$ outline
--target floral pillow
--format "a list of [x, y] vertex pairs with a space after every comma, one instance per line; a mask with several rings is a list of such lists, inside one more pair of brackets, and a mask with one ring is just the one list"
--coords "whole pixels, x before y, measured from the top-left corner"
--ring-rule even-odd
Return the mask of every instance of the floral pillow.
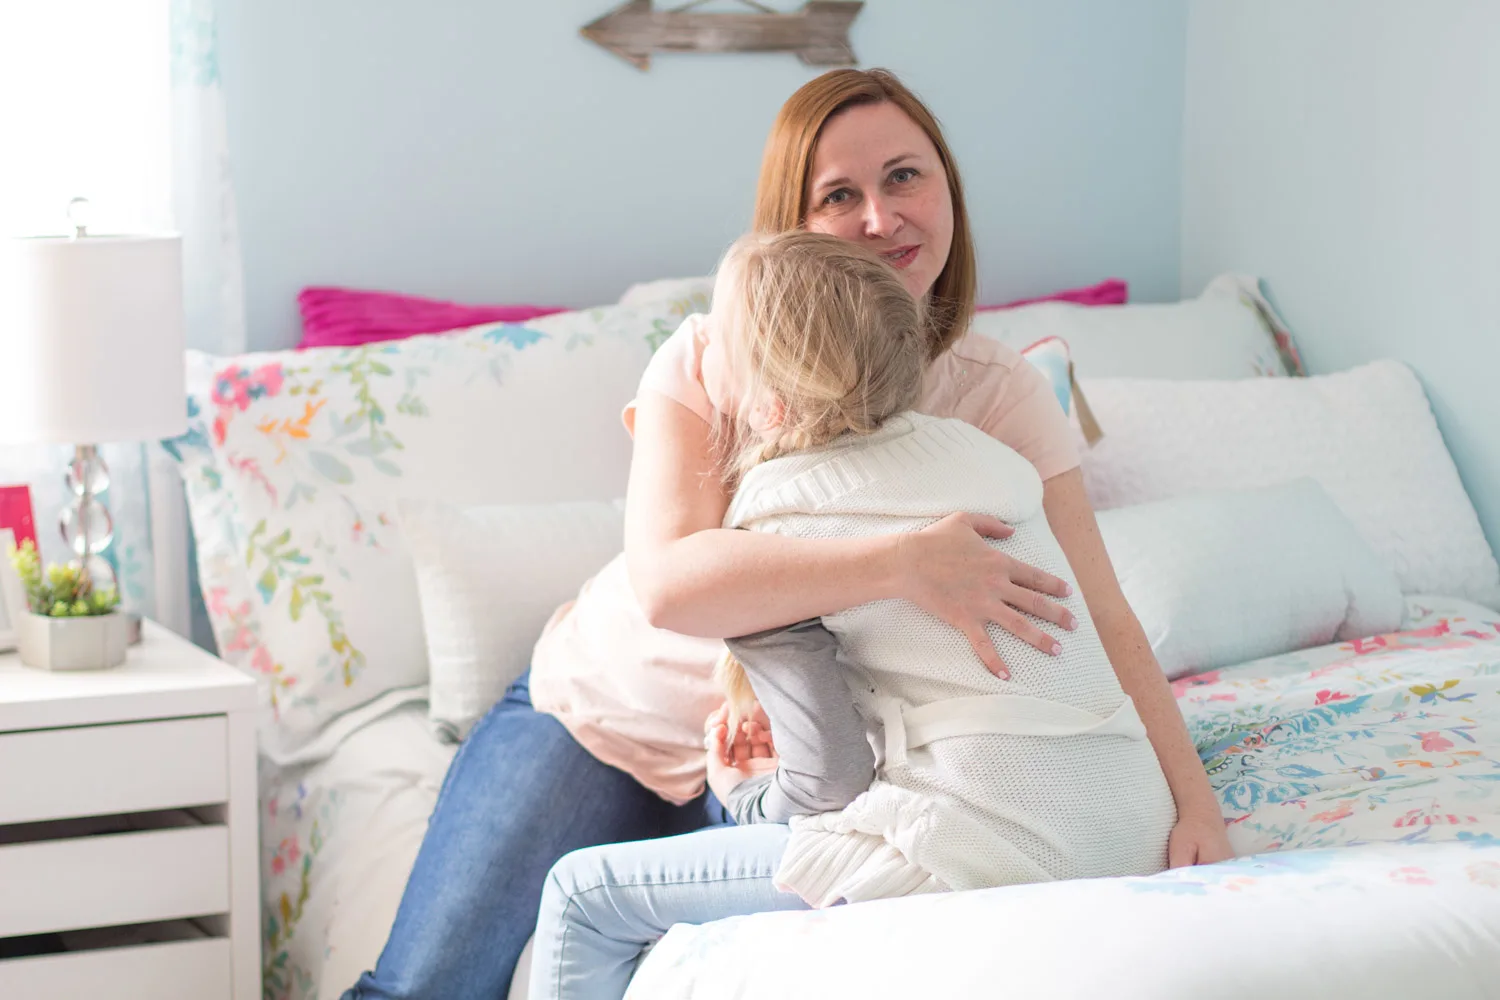
[[318, 758], [361, 723], [423, 693], [429, 670], [412, 564], [394, 521], [396, 501], [406, 497], [465, 504], [605, 499], [623, 495], [631, 448], [619, 417], [655, 347], [682, 319], [669, 303], [557, 314], [521, 326], [502, 324], [355, 348], [280, 352], [229, 358], [190, 356], [190, 431], [166, 445], [183, 465], [206, 605], [223, 657], [260, 675], [270, 714], [261, 742], [266, 753], [281, 763]]

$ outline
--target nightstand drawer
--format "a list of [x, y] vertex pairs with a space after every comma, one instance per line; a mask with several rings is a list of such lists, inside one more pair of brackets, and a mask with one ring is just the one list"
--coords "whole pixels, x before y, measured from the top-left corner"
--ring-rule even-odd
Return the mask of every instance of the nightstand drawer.
[[147, 811], [224, 802], [227, 798], [227, 723], [222, 716], [0, 734], [0, 825], [85, 816]]
[[133, 924], [228, 912], [229, 908], [228, 830], [215, 825], [22, 843], [0, 847], [0, 886], [5, 887], [0, 912], [0, 937], [50, 932], [75, 928]]
[[108, 997], [114, 1000], [218, 1000], [231, 996], [231, 957], [229, 940], [220, 938], [146, 945], [0, 961], [0, 996], [36, 1000], [73, 1000], [85, 997]]

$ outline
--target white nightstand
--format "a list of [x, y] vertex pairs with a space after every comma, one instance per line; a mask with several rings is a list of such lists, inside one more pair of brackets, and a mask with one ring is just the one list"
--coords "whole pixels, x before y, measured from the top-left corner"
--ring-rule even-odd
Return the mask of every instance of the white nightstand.
[[259, 1000], [261, 992], [256, 782], [255, 681], [149, 621], [141, 644], [131, 648], [125, 666], [95, 673], [55, 673], [22, 667], [13, 654], [0, 656], [0, 998], [23, 1000], [101, 996], [147, 1000]]

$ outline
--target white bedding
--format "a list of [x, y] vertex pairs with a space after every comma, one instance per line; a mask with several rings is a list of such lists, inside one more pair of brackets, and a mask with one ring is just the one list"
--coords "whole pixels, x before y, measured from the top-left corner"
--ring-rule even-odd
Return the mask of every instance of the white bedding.
[[[1374, 850], [1283, 853], [1141, 880], [1057, 883], [673, 929], [643, 966], [637, 997], [885, 997], [1262, 996], [1270, 989], [1296, 997], [1500, 997], [1500, 981], [1476, 971], [1500, 969], [1500, 614], [1461, 601], [1413, 598], [1405, 632], [1277, 657], [1181, 680], [1175, 687], [1222, 801], [1235, 848], [1243, 853], [1374, 844]], [[427, 731], [425, 706], [418, 703], [368, 724], [319, 766], [265, 776], [263, 831], [267, 914], [266, 999], [335, 997], [378, 957], [451, 754]], [[881, 948], [910, 958], [871, 963]]]
[[628, 995], [633, 1000], [858, 998], [986, 998], [1148, 1000], [1302, 998], [1485, 998], [1500, 995], [1500, 844], [1450, 843], [1414, 846], [1386, 845], [1278, 853], [1148, 877], [1051, 883], [869, 903], [814, 913], [769, 914], [671, 930], [638, 972]]

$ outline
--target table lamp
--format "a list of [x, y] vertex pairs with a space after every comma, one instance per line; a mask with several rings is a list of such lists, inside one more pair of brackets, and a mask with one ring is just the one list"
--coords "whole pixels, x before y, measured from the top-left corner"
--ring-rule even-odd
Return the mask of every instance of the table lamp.
[[72, 237], [11, 238], [0, 249], [0, 444], [72, 445], [75, 451], [66, 476], [73, 499], [59, 516], [62, 537], [96, 584], [113, 583], [113, 573], [100, 555], [113, 539], [113, 521], [98, 496], [109, 487], [108, 472], [96, 446], [102, 443], [159, 440], [186, 432], [185, 345], [180, 236], [91, 235], [80, 224]]

